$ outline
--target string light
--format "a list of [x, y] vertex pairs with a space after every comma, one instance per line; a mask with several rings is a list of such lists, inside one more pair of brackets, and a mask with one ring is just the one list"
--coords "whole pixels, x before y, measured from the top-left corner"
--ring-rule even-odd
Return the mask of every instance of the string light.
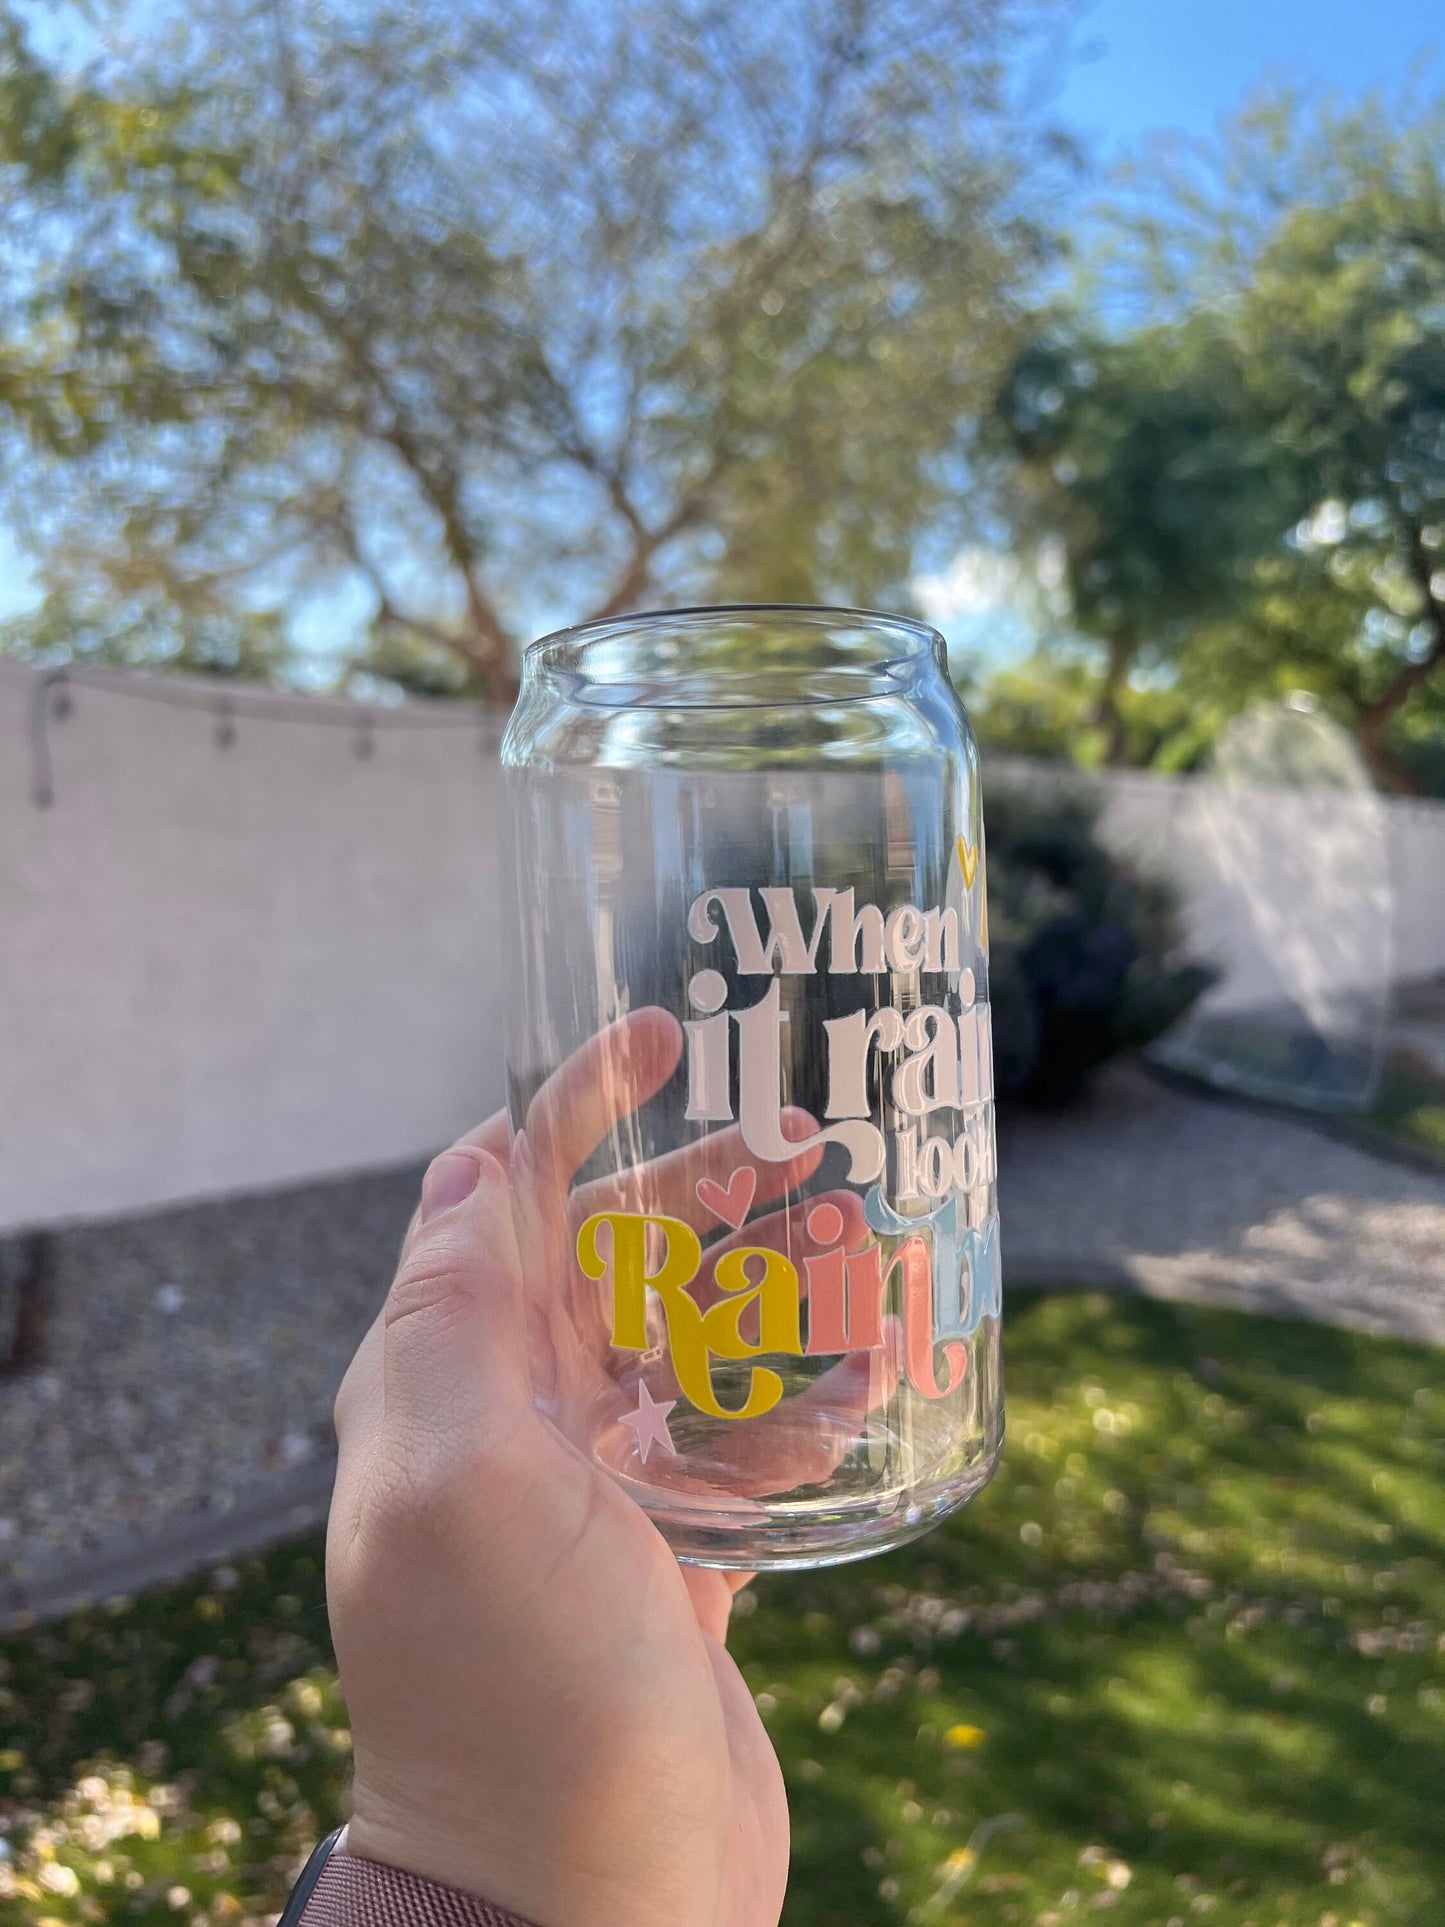
[[50, 808], [55, 800], [54, 762], [50, 737], [50, 724], [65, 721], [75, 712], [77, 690], [202, 712], [213, 718], [213, 742], [225, 751], [237, 745], [242, 724], [278, 722], [351, 730], [357, 760], [372, 761], [381, 732], [397, 730], [467, 730], [475, 732], [479, 750], [486, 755], [498, 748], [506, 718], [501, 708], [473, 703], [407, 702], [391, 708], [261, 689], [214, 691], [177, 679], [70, 666], [43, 671], [37, 678], [29, 712], [33, 802], [38, 809]]

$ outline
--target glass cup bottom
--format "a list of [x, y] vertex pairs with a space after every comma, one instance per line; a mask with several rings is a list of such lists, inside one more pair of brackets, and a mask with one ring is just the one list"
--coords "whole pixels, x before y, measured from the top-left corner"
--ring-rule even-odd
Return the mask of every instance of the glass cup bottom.
[[983, 1441], [978, 1455], [949, 1476], [924, 1485], [902, 1480], [890, 1491], [869, 1490], [840, 1499], [768, 1499], [766, 1533], [759, 1533], [759, 1509], [720, 1499], [716, 1506], [669, 1498], [658, 1489], [614, 1471], [610, 1474], [641, 1505], [681, 1563], [738, 1571], [801, 1571], [848, 1563], [887, 1552], [927, 1532], [980, 1491], [994, 1475], [1002, 1450], [1002, 1414], [996, 1427]]
[[692, 1507], [660, 1509], [650, 1501], [646, 1509], [680, 1563], [737, 1571], [803, 1571], [854, 1562], [893, 1550], [922, 1535], [973, 1497], [993, 1476], [1000, 1454], [998, 1447], [947, 1484], [928, 1493], [900, 1491], [895, 1511], [880, 1513], [878, 1497], [812, 1509], [792, 1519], [786, 1506], [771, 1506], [766, 1541], [739, 1525], [718, 1525], [715, 1517]]

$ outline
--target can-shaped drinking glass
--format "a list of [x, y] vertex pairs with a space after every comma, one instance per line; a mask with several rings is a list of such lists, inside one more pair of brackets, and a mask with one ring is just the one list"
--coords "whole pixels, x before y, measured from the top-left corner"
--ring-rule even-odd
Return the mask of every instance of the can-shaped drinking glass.
[[514, 1205], [527, 1294], [534, 1395], [546, 1418], [636, 1498], [683, 1560], [728, 1568], [809, 1567], [869, 1555], [913, 1537], [971, 1496], [990, 1476], [1001, 1442], [1000, 1279], [984, 847], [976, 746], [936, 632], [911, 620], [850, 610], [748, 606], [626, 616], [560, 632], [531, 646], [502, 752], [511, 944], [507, 1046]]

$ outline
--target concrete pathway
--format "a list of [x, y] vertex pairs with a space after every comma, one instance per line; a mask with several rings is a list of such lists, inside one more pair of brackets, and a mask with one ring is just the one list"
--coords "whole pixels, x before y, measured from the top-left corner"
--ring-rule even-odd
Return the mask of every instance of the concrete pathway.
[[1195, 1094], [1129, 1067], [1104, 1076], [1085, 1105], [1054, 1117], [1013, 1119], [1000, 1134], [1000, 1159], [1005, 1281], [1127, 1283], [1151, 1295], [1235, 1306], [1445, 1344], [1445, 1175], [1406, 1165], [1281, 1114]]

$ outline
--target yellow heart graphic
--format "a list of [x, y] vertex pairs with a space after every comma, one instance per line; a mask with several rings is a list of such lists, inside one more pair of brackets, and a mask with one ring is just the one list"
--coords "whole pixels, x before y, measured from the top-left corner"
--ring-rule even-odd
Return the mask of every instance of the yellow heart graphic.
[[965, 888], [971, 890], [977, 872], [979, 856], [978, 845], [968, 845], [962, 835], [956, 838], [957, 851]]

